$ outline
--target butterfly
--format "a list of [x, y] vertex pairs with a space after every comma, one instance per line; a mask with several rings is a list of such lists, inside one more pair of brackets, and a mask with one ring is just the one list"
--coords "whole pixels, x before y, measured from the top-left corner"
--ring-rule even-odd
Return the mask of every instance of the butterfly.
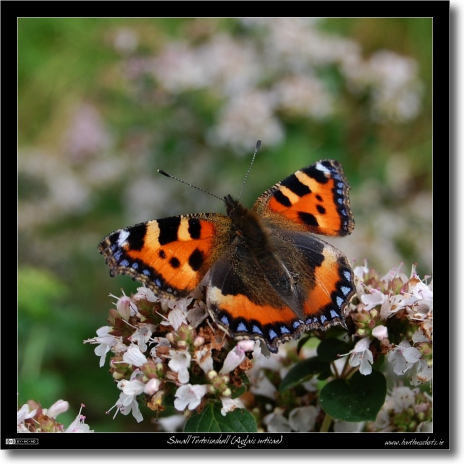
[[172, 299], [181, 299], [186, 297], [201, 284], [209, 271], [206, 283], [206, 304], [210, 316], [223, 331], [237, 339], [262, 340], [273, 354], [278, 351], [279, 344], [298, 337], [305, 331], [329, 328], [338, 325], [346, 328], [344, 311], [355, 292], [352, 268], [343, 253], [328, 243], [313, 235], [344, 236], [352, 232], [354, 225], [348, 194], [350, 188], [339, 162], [332, 160], [322, 160], [297, 171], [264, 192], [249, 210], [229, 195], [224, 197], [227, 215], [212, 213], [190, 214], [152, 220], [116, 230], [103, 239], [98, 247], [110, 268], [110, 275], [125, 274], [142, 283], [160, 297]]

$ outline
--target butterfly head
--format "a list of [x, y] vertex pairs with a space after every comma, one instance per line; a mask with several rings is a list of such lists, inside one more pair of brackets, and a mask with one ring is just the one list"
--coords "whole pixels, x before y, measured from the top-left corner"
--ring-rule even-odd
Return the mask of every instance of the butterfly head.
[[229, 195], [228, 195], [224, 197], [224, 202], [225, 200], [227, 214], [233, 221], [237, 218], [241, 216], [245, 215], [248, 210], [237, 200], [233, 198]]

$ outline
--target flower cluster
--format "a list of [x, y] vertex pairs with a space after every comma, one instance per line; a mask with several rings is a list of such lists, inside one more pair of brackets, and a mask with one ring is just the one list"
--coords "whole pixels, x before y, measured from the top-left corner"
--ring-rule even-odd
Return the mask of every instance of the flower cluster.
[[18, 409], [17, 417], [17, 431], [28, 433], [57, 433], [61, 432], [70, 433], [86, 433], [93, 432], [85, 422], [85, 417], [81, 413], [83, 405], [81, 407], [75, 420], [65, 429], [63, 424], [56, 421], [56, 417], [60, 414], [67, 411], [69, 407], [68, 401], [59, 400], [48, 409], [42, 408], [41, 404], [31, 400]]
[[297, 352], [297, 342], [292, 341], [280, 347], [278, 353], [268, 358], [261, 356], [254, 356], [254, 363], [249, 375], [251, 387], [248, 393], [242, 398], [258, 421], [259, 431], [276, 432], [302, 432], [319, 431], [323, 420], [324, 414], [318, 402], [317, 385], [317, 378], [313, 377], [290, 391], [283, 392], [279, 391], [279, 386], [291, 368], [297, 361], [309, 358], [314, 354], [314, 350], [305, 348]]
[[[336, 96], [321, 76], [327, 69], [334, 68], [345, 81], [347, 92], [367, 99], [372, 118], [379, 122], [412, 120], [419, 114], [423, 89], [415, 60], [383, 49], [365, 60], [360, 46], [356, 42], [323, 31], [317, 20], [298, 18], [247, 18], [239, 21], [245, 33], [243, 37], [234, 37], [224, 32], [219, 34], [202, 19], [194, 20], [186, 37], [160, 47], [156, 55], [144, 57], [128, 54], [122, 74], [135, 94], [145, 101], [150, 92], [146, 85], [147, 77], [155, 79], [159, 86], [156, 92], [156, 102], [172, 102], [175, 97], [183, 92], [208, 89], [214, 101], [223, 101], [224, 105], [210, 133], [210, 140], [220, 145], [229, 145], [240, 154], [252, 146], [258, 133], [270, 145], [277, 144], [284, 138], [285, 132], [282, 117], [304, 117], [320, 120], [330, 117], [337, 111]], [[201, 40], [197, 40], [198, 30], [203, 30]], [[115, 41], [114, 48], [119, 48]]]
[[99, 345], [94, 351], [100, 358], [100, 366], [104, 365], [107, 352], [111, 352], [110, 371], [121, 393], [114, 407], [124, 415], [132, 413], [138, 422], [143, 421], [138, 402], [143, 397], [143, 403], [151, 409], [159, 412], [172, 405], [179, 412], [200, 411], [208, 401], [222, 401], [222, 415], [244, 405], [234, 396], [243, 384], [243, 375], [251, 366], [251, 362], [246, 356], [246, 351], [253, 350], [255, 343], [247, 341], [239, 342], [231, 349], [231, 340], [221, 330], [215, 330], [207, 324], [198, 326], [207, 316], [200, 292], [193, 298], [174, 300], [159, 298], [149, 289], [142, 287], [131, 298], [125, 295], [117, 299], [116, 309], [111, 309], [108, 321], [110, 325], [98, 329], [96, 337], [85, 342]]
[[427, 393], [423, 393], [417, 388], [412, 389], [402, 386], [395, 386], [389, 394], [380, 412], [378, 413], [376, 421], [367, 424], [367, 430], [373, 432], [401, 432], [432, 431], [432, 398]]
[[[354, 269], [357, 294], [352, 301], [345, 317], [349, 330], [337, 341], [345, 347], [330, 364], [318, 355], [320, 340], [330, 344], [333, 336], [326, 337], [326, 332], [315, 331], [303, 336], [302, 340], [284, 343], [276, 354], [264, 357], [259, 343], [249, 340], [236, 341], [211, 324], [206, 311], [203, 293], [198, 289], [190, 297], [180, 300], [160, 298], [143, 286], [131, 297], [124, 295], [116, 299], [115, 308], [110, 310], [107, 326], [98, 329], [96, 337], [85, 342], [99, 345], [94, 350], [100, 358], [100, 366], [104, 366], [107, 353], [111, 353], [110, 372], [120, 391], [120, 396], [113, 408], [125, 415], [131, 414], [141, 422], [140, 402], [159, 414], [170, 406], [183, 414], [159, 419], [158, 424], [165, 430], [175, 430], [195, 411], [201, 413], [209, 403], [218, 403], [223, 416], [237, 408], [246, 408], [254, 417], [258, 430], [272, 432], [295, 431], [330, 431], [333, 422], [321, 407], [321, 379], [349, 379], [357, 370], [366, 378], [373, 372], [373, 364], [383, 358], [386, 362], [383, 369], [385, 376], [408, 376], [403, 379], [415, 387], [432, 379], [432, 284], [424, 282], [417, 276], [414, 266], [409, 277], [394, 268], [382, 278], [365, 264]], [[333, 431], [379, 430], [391, 426], [393, 430], [417, 430], [431, 418], [431, 400], [416, 389], [402, 386], [402, 396], [408, 390], [416, 402], [402, 409], [391, 402], [397, 397], [394, 390], [375, 423], [357, 423], [338, 419], [333, 424]], [[319, 363], [313, 372], [302, 370], [300, 380], [280, 388], [290, 371], [297, 365], [308, 361]]]
[[361, 338], [350, 353], [350, 365], [354, 367], [359, 366], [361, 374], [368, 375], [372, 372], [372, 362], [381, 355], [385, 355], [394, 373], [400, 376], [408, 373], [411, 384], [416, 386], [432, 379], [433, 315], [433, 302], [432, 281], [428, 284], [420, 280], [413, 268], [409, 278], [398, 269], [393, 269], [382, 277], [365, 265], [354, 268], [357, 285], [357, 297], [351, 305], [350, 318], [355, 330], [354, 335]]

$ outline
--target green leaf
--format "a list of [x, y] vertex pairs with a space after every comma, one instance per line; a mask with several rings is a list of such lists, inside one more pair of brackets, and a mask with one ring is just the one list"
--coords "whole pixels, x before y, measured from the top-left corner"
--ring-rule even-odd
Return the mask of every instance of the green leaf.
[[231, 398], [234, 399], [239, 397], [244, 394], [247, 390], [247, 386], [243, 385], [237, 388], [233, 389], [232, 388], [232, 393]]
[[330, 367], [329, 363], [320, 361], [319, 357], [312, 357], [299, 362], [292, 367], [282, 381], [279, 387], [279, 391], [282, 392], [303, 382], [308, 380], [313, 375], [322, 373], [326, 374], [328, 370], [330, 376]]
[[348, 344], [338, 339], [334, 338], [329, 338], [321, 341], [317, 348], [317, 353], [320, 360], [326, 362], [331, 362], [339, 359], [339, 355], [349, 353], [350, 349]]
[[305, 344], [310, 340], [311, 336], [311, 334], [308, 335], [300, 338], [298, 342], [296, 351], [298, 355], [300, 352], [300, 351]]
[[374, 421], [385, 400], [387, 389], [385, 376], [377, 371], [373, 370], [371, 374], [366, 376], [362, 375], [358, 371], [349, 380], [341, 379], [336, 379], [324, 386], [321, 391], [320, 398], [320, 403], [323, 410], [333, 418], [350, 422]]
[[196, 413], [186, 422], [183, 432], [257, 432], [257, 428], [255, 420], [251, 414], [245, 409], [238, 408], [233, 411], [228, 413], [224, 416], [221, 414], [222, 402], [209, 403], [200, 413]]

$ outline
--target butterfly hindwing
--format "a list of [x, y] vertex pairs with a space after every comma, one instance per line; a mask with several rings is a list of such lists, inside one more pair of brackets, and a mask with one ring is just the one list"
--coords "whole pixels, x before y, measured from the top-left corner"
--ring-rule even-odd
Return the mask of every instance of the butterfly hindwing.
[[340, 325], [345, 327], [344, 316], [345, 308], [355, 291], [352, 271], [347, 260], [339, 250], [309, 234], [279, 230], [272, 230], [273, 249], [284, 251], [279, 254], [283, 264], [295, 277], [295, 300], [290, 304], [286, 304], [266, 277], [251, 260], [240, 258], [246, 256], [240, 248], [231, 249], [213, 266], [207, 291], [207, 305], [213, 318], [223, 330], [238, 339], [247, 338], [263, 340], [271, 352], [276, 352], [280, 342], [298, 337], [303, 331], [320, 329], [325, 330], [331, 326]]

